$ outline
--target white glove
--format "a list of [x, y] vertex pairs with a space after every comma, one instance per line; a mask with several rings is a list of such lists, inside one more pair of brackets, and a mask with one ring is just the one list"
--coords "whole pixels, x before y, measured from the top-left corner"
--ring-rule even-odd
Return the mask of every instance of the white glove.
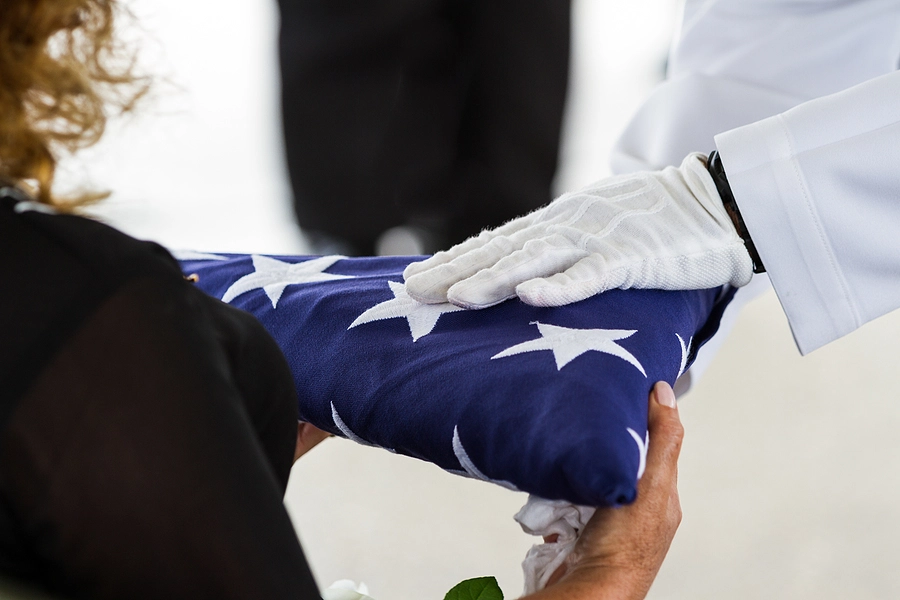
[[526, 303], [537, 306], [558, 306], [575, 302], [613, 288], [704, 289], [729, 283], [738, 286], [748, 283], [753, 273], [752, 260], [722, 204], [702, 154], [690, 154], [679, 167], [619, 176], [602, 180], [575, 193], [566, 194], [542, 208], [491, 231], [486, 231], [422, 262], [410, 264], [404, 273], [408, 295], [423, 303], [450, 303], [467, 308], [485, 308], [517, 295]]

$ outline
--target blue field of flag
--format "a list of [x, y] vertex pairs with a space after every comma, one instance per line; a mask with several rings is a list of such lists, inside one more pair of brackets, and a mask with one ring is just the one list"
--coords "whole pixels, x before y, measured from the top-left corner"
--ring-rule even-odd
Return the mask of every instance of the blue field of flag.
[[608, 505], [632, 502], [644, 466], [647, 444], [647, 396], [656, 380], [672, 382], [689, 366], [698, 347], [713, 334], [730, 295], [719, 289], [683, 292], [644, 290], [612, 291], [566, 307], [538, 309], [514, 299], [485, 310], [469, 311], [450, 305], [424, 305], [408, 297], [401, 279], [404, 267], [415, 258], [275, 257], [256, 255], [218, 255], [182, 252], [177, 255], [186, 274], [198, 274], [198, 286], [209, 294], [255, 315], [279, 343], [293, 371], [302, 419], [350, 440], [429, 461], [448, 471], [554, 499], [585, 505]]

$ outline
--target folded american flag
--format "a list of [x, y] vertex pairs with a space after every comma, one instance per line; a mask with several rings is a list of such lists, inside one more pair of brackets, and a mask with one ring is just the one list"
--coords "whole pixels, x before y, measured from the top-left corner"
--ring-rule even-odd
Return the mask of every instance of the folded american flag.
[[698, 347], [714, 333], [730, 294], [720, 289], [683, 292], [644, 290], [612, 291], [570, 306], [538, 309], [513, 299], [486, 310], [469, 311], [450, 305], [423, 305], [409, 298], [401, 281], [404, 267], [417, 258], [272, 257], [257, 255], [217, 255], [176, 252], [186, 274], [197, 274], [200, 289], [255, 315], [281, 345], [295, 377], [301, 418], [318, 427], [358, 442], [429, 461], [448, 471], [554, 499], [591, 506], [627, 503], [635, 498], [637, 481], [644, 469], [647, 445], [647, 396], [657, 380], [672, 382], [689, 366]]

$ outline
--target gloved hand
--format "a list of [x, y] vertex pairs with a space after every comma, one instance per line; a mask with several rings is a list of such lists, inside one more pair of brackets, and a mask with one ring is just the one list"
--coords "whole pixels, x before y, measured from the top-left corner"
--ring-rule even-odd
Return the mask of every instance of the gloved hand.
[[424, 261], [408, 265], [404, 273], [408, 294], [424, 303], [448, 302], [467, 308], [485, 308], [515, 296], [534, 306], [558, 306], [582, 300], [612, 288], [705, 289], [729, 283], [738, 286], [748, 283], [753, 273], [752, 260], [721, 202], [713, 180], [706, 169], [706, 157], [697, 153], [687, 156], [680, 167], [607, 178], [574, 193], [565, 194], [544, 207], [490, 231], [486, 231]]

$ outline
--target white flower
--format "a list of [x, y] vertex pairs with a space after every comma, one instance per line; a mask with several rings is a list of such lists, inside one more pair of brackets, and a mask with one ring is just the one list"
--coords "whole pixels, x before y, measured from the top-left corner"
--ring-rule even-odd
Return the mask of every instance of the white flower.
[[358, 587], [352, 580], [340, 580], [335, 582], [323, 592], [322, 596], [323, 600], [374, 600], [368, 594], [368, 588], [364, 583], [360, 583]]

